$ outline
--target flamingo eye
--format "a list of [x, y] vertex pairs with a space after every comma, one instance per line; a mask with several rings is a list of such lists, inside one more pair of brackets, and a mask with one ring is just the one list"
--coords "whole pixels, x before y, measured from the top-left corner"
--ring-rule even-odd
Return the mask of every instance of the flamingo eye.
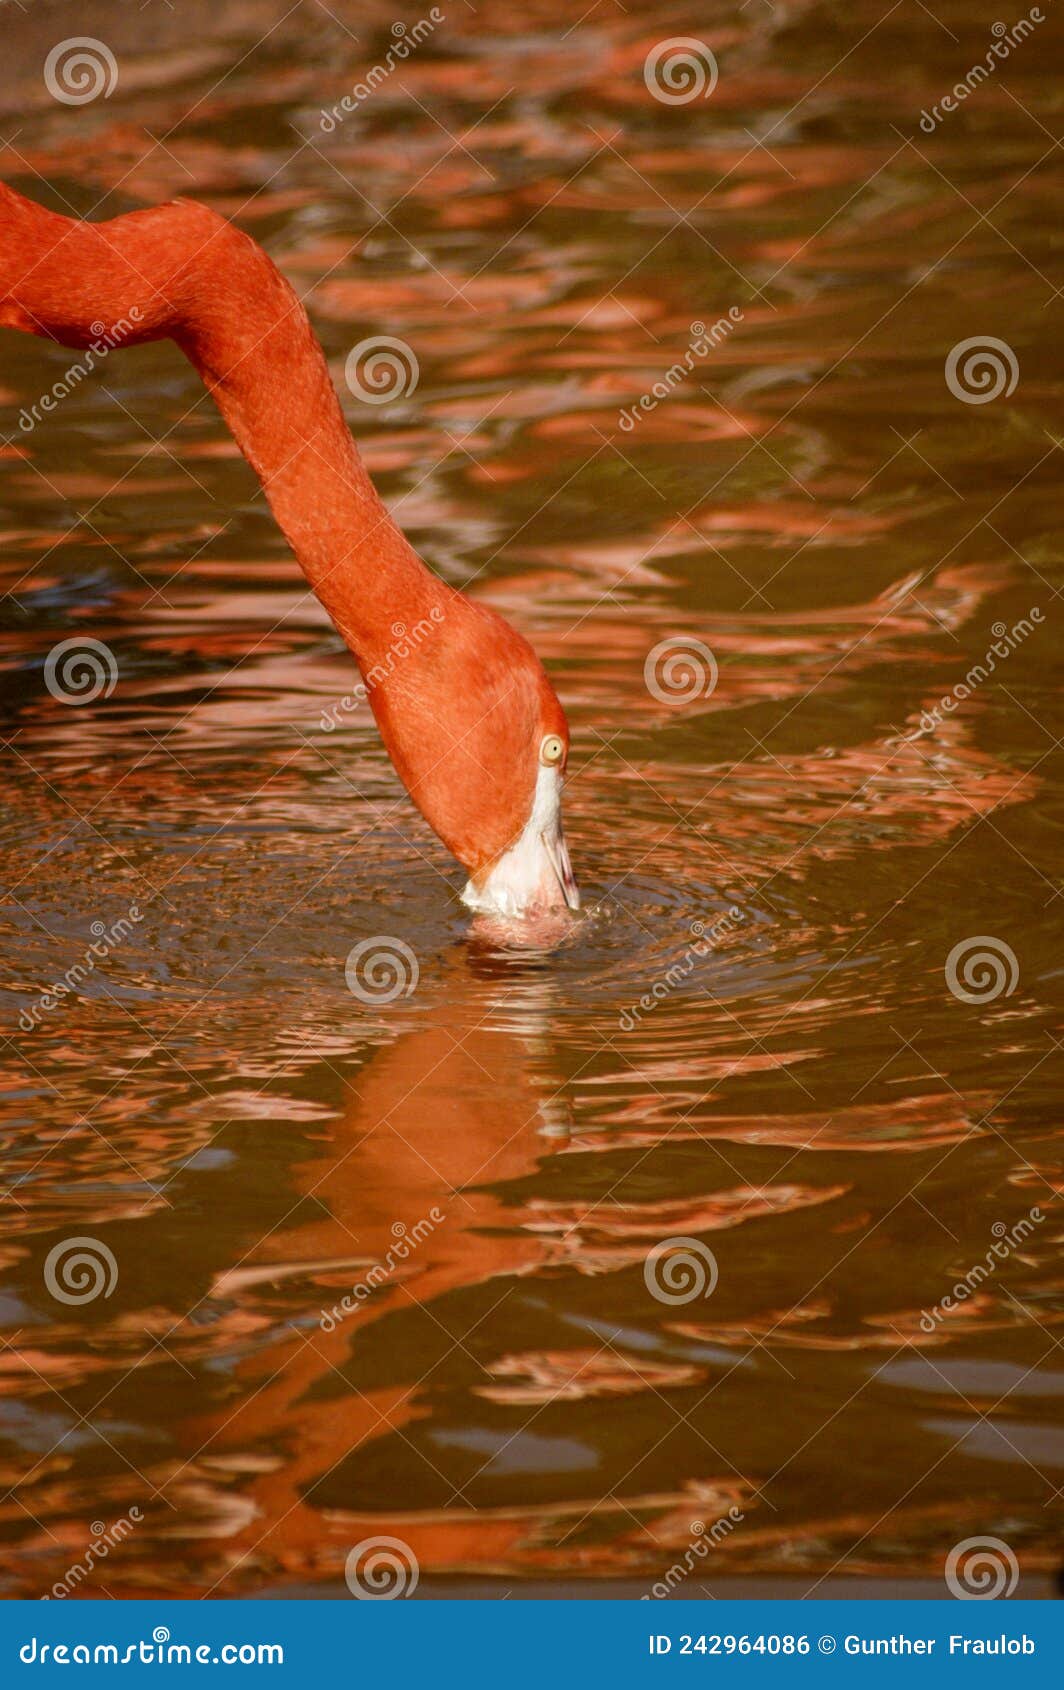
[[540, 752], [540, 760], [545, 765], [550, 766], [559, 764], [563, 759], [565, 752], [564, 742], [559, 735], [549, 734], [541, 741]]

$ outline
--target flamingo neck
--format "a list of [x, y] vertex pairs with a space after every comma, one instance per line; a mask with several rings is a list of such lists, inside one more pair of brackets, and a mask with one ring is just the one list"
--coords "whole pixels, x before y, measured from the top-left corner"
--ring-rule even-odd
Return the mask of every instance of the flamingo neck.
[[385, 651], [396, 616], [413, 621], [454, 600], [454, 592], [425, 569], [375, 491], [344, 420], [322, 352], [294, 290], [256, 243], [203, 205], [181, 200], [93, 225], [48, 212], [0, 183], [0, 323], [82, 349], [119, 329], [122, 346], [172, 337], [200, 374], [264, 489], [271, 507], [313, 589], [365, 671]]

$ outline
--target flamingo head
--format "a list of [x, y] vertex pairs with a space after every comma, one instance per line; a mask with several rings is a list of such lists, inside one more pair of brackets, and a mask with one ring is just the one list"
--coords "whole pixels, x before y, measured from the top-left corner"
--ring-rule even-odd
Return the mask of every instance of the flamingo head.
[[473, 909], [511, 916], [553, 909], [579, 909], [580, 901], [562, 826], [561, 799], [569, 748], [569, 731], [564, 711], [535, 653], [522, 636], [491, 609], [455, 594], [437, 636], [426, 639], [409, 662], [401, 662], [369, 695], [387, 749], [408, 791], [429, 824], [470, 875], [462, 898]]

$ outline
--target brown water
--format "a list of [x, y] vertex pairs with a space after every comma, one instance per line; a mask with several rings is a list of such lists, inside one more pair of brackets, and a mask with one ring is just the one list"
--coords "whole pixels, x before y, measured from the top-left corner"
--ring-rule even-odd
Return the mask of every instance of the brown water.
[[[388, 6], [81, 7], [77, 32], [104, 37], [121, 66], [113, 96], [69, 107], [44, 92], [41, 59], [73, 25], [60, 8], [6, 18], [5, 177], [26, 193], [101, 216], [178, 193], [200, 195], [258, 236], [304, 294], [371, 469], [427, 562], [513, 618], [545, 657], [574, 727], [567, 828], [587, 911], [564, 941], [529, 949], [459, 906], [460, 875], [404, 799], [364, 705], [322, 726], [355, 677], [199, 383], [172, 347], [114, 354], [29, 430], [19, 421], [72, 357], [15, 334], [2, 337], [2, 874], [5, 930], [0, 1571], [7, 1594], [42, 1594], [105, 1533], [123, 1540], [78, 1586], [82, 1594], [243, 1594], [295, 1584], [343, 1591], [344, 1557], [365, 1537], [397, 1537], [431, 1575], [654, 1580], [708, 1534], [686, 1594], [725, 1574], [927, 1576], [936, 1591], [959, 1539], [998, 1536], [1028, 1574], [1057, 1564], [1064, 1474], [1060, 1094], [1062, 764], [1058, 753], [1063, 394], [1059, 24], [1049, 21], [928, 136], [919, 117], [986, 55], [999, 12], [950, 0], [727, 6], [462, 4], [330, 134], [317, 122], [395, 41]], [[348, 350], [381, 333], [414, 349], [421, 380], [390, 405], [359, 404], [342, 385]], [[667, 104], [644, 85], [646, 54], [672, 36], [700, 36], [720, 67], [712, 97]], [[976, 405], [951, 393], [944, 366], [957, 342], [993, 336], [1016, 358], [1016, 390]], [[45, 686], [48, 652], [74, 636], [104, 642], [118, 664], [115, 687], [72, 707]], [[384, 934], [410, 948], [419, 976], [411, 992], [366, 1004], [344, 982], [351, 947]], [[667, 1302], [651, 1290], [654, 1245], [692, 1238], [708, 1294]], [[712, 650], [687, 699], [646, 656], [678, 636]], [[729, 308], [715, 345], [629, 427], [619, 420]], [[997, 642], [1007, 653], [961, 704], [920, 721]], [[945, 978], [956, 945], [992, 953], [959, 998]], [[62, 1278], [70, 1239], [90, 1239], [100, 1277]], [[103, 923], [102, 951], [50, 1009], [40, 994], [83, 961]]]

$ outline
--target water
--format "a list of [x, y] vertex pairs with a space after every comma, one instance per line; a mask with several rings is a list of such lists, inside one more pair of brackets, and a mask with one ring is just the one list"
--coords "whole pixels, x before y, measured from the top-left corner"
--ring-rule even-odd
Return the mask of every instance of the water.
[[[112, 7], [95, 23], [122, 66], [112, 98], [63, 107], [40, 84], [55, 11], [13, 19], [4, 176], [29, 195], [108, 214], [179, 193], [201, 196], [259, 236], [306, 297], [368, 464], [427, 562], [511, 616], [544, 655], [574, 728], [566, 826], [587, 909], [576, 927], [528, 941], [461, 908], [461, 877], [398, 788], [364, 705], [323, 728], [355, 677], [196, 378], [171, 347], [116, 353], [29, 431], [18, 419], [69, 367], [67, 352], [3, 336], [2, 877], [5, 893], [2, 1589], [38, 1596], [104, 1542], [83, 1594], [244, 1594], [293, 1586], [339, 1591], [349, 1549], [381, 1533], [408, 1545], [423, 1576], [654, 1581], [722, 1520], [687, 1589], [727, 1574], [941, 1579], [948, 1550], [969, 1535], [1001, 1537], [1029, 1575], [1057, 1564], [1062, 1474], [1060, 1016], [1060, 553], [1059, 28], [1049, 21], [929, 136], [919, 117], [985, 55], [997, 13], [906, 5], [570, 8], [548, 1], [453, 14], [330, 134], [318, 121], [395, 41], [388, 7], [359, 7], [357, 42], [318, 8], [214, 4], [199, 17]], [[642, 63], [659, 40], [695, 34], [714, 46], [720, 75], [713, 97], [669, 105], [647, 93]], [[341, 385], [349, 349], [378, 333], [415, 349], [420, 383], [392, 405], [358, 405]], [[72, 708], [45, 687], [47, 653], [75, 635], [105, 642], [119, 666], [114, 690]], [[946, 386], [950, 348], [973, 336], [1003, 340], [1017, 361], [1015, 392], [971, 405]], [[400, 942], [398, 996], [365, 1003], [344, 982], [351, 947], [382, 935]], [[672, 695], [647, 653], [672, 637], [709, 647], [717, 675], [673, 672]], [[685, 1237], [709, 1296], [666, 1259], [673, 1302], [651, 1292], [647, 1253]], [[638, 401], [721, 318], [727, 324], [651, 410]], [[940, 703], [997, 642], [1007, 653], [955, 709]], [[40, 999], [97, 941], [103, 950], [50, 1009]], [[97, 1269], [63, 1280], [70, 1240], [89, 1238]]]

